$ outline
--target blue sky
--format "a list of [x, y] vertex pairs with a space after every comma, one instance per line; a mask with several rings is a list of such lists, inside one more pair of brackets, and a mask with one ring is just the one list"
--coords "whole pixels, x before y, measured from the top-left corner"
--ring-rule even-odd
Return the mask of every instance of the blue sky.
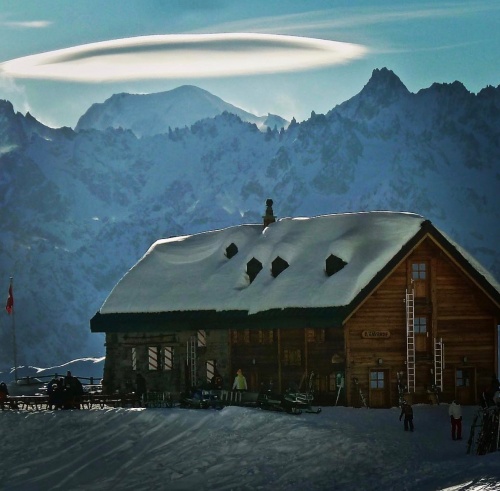
[[[324, 113], [358, 93], [370, 78], [373, 69], [387, 67], [397, 74], [410, 91], [415, 92], [434, 83], [460, 81], [474, 94], [488, 85], [498, 86], [500, 82], [500, 0], [442, 1], [358, 0], [343, 1], [329, 0], [257, 0], [253, 1], [225, 0], [87, 0], [79, 2], [60, 0], [25, 0], [17, 2], [0, 0], [0, 99], [10, 100], [19, 112], [30, 111], [37, 119], [51, 126], [73, 126], [93, 102], [101, 102], [117, 92], [144, 93], [169, 90], [184, 84], [197, 85], [233, 104], [260, 115], [270, 112], [301, 121], [308, 118], [311, 112]], [[48, 55], [13, 61], [43, 53]], [[243, 40], [233, 33], [247, 33]]]

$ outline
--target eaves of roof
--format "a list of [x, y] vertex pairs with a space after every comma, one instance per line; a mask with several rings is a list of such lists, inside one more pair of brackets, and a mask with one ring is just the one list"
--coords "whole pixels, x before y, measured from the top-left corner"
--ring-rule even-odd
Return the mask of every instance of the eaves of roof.
[[263, 329], [317, 327], [341, 327], [347, 311], [347, 307], [329, 307], [327, 308], [295, 308], [275, 309], [249, 314], [244, 310], [220, 311], [211, 310], [146, 313], [124, 313], [102, 314], [97, 312], [90, 322], [91, 332], [127, 332], [138, 331], [142, 332], [175, 331], [205, 329], [243, 329], [254, 328]]
[[147, 313], [124, 313], [102, 314], [98, 312], [90, 321], [91, 332], [122, 332], [141, 331], [152, 332], [194, 329], [240, 329], [255, 328], [264, 329], [306, 327], [340, 327], [356, 311], [381, 283], [416, 247], [428, 235], [440, 246], [489, 297], [500, 312], [500, 292], [459, 252], [455, 246], [434, 227], [430, 221], [426, 220], [422, 224], [420, 230], [406, 243], [401, 248], [347, 306], [314, 308], [293, 308], [275, 309], [249, 314], [247, 310], [230, 310], [226, 311], [206, 310]]

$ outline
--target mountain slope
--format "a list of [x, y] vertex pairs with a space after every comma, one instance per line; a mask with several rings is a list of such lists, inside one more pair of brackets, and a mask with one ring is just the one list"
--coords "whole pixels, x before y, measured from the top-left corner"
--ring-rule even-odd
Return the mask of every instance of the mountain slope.
[[138, 137], [166, 133], [171, 129], [189, 126], [199, 120], [214, 117], [225, 112], [229, 112], [238, 116], [244, 121], [254, 123], [261, 129], [272, 128], [276, 125], [278, 130], [289, 125], [282, 117], [270, 115], [258, 117], [232, 105], [204, 90], [194, 86], [185, 85], [169, 91], [151, 94], [131, 94], [123, 93], [114, 95], [101, 104], [93, 104], [79, 120], [76, 126], [75, 130], [95, 129], [104, 130], [109, 127], [116, 128], [131, 129]]
[[[392, 71], [377, 69], [361, 93], [323, 115], [312, 114], [310, 119], [299, 124], [293, 121], [286, 131], [261, 132], [253, 125], [228, 112], [166, 133], [138, 138], [131, 130], [116, 129], [79, 131], [46, 128], [30, 116], [15, 114], [10, 103], [0, 101], [0, 273], [7, 294], [9, 276], [14, 276], [14, 284], [19, 360], [46, 363], [69, 357], [103, 355], [103, 338], [89, 333], [89, 321], [117, 282], [158, 238], [204, 231], [242, 223], [261, 223], [267, 197], [274, 199], [277, 217], [302, 216], [369, 210], [409, 211], [423, 215], [474, 256], [500, 280], [500, 205], [498, 192], [500, 177], [500, 88], [489, 87], [474, 96], [460, 84], [436, 84], [415, 94], [410, 93]], [[0, 331], [0, 359], [10, 362], [12, 341], [8, 317], [5, 313]]]

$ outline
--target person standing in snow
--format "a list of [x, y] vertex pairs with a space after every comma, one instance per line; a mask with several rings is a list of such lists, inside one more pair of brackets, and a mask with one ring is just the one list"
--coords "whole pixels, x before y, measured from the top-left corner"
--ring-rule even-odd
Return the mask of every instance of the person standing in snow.
[[413, 411], [411, 405], [407, 403], [408, 402], [404, 400], [402, 405], [401, 412], [399, 419], [401, 422], [401, 420], [404, 415], [404, 431], [408, 431], [409, 428], [412, 433], [414, 431], [413, 418]]
[[71, 371], [67, 371], [67, 373], [63, 380], [64, 386], [64, 396], [63, 409], [73, 409], [75, 403], [74, 399], [76, 395], [76, 385], [73, 377]]
[[9, 394], [8, 388], [5, 382], [1, 382], [0, 385], [0, 406], [1, 410], [4, 410], [4, 406]]
[[57, 388], [58, 384], [58, 380], [55, 376], [47, 385], [47, 393], [49, 401], [48, 402], [48, 407], [50, 411], [53, 407], [57, 409], [55, 402], [55, 395]]
[[457, 400], [453, 400], [449, 407], [449, 414], [451, 422], [451, 434], [453, 440], [461, 440], [462, 438], [461, 434], [462, 430], [462, 412], [460, 403]]
[[238, 369], [237, 374], [234, 380], [232, 388], [233, 390], [242, 391], [246, 391], [247, 389], [247, 383], [246, 379], [243, 374], [241, 369]]
[[143, 401], [147, 391], [146, 381], [144, 377], [141, 373], [137, 373], [136, 376], [136, 394], [142, 404]]
[[211, 385], [213, 389], [217, 389], [218, 390], [222, 389], [223, 384], [223, 380], [221, 375], [220, 374], [216, 368], [213, 376], [211, 380]]

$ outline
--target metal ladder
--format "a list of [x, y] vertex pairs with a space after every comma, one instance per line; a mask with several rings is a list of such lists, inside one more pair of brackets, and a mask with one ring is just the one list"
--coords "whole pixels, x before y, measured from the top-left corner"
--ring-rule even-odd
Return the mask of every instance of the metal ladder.
[[407, 341], [407, 388], [408, 392], [415, 392], [415, 347], [414, 324], [414, 290], [413, 287], [410, 293], [407, 288], [405, 301], [406, 305], [406, 319]]
[[438, 341], [435, 337], [434, 340], [434, 379], [435, 387], [439, 389], [442, 393], [443, 389], [443, 379], [444, 357], [444, 345], [441, 337]]
[[190, 380], [191, 386], [196, 386], [197, 380], [197, 336], [190, 336], [189, 340], [187, 343], [187, 356], [189, 371]]

